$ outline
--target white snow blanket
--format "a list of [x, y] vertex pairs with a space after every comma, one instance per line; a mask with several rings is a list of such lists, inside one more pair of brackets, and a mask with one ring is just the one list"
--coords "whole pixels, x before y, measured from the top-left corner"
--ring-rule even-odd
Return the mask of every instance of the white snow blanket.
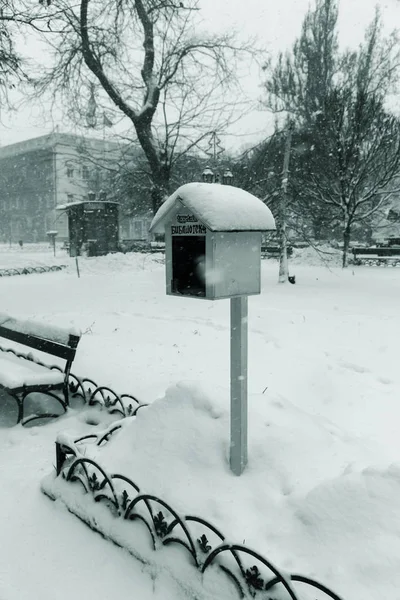
[[32, 361], [19, 358], [15, 355], [9, 352], [0, 351], [0, 385], [11, 390], [24, 385], [31, 386], [40, 384], [47, 385], [54, 385], [62, 383], [64, 379], [64, 374], [57, 370], [51, 370]]
[[[249, 467], [239, 479], [232, 476], [227, 465], [229, 392], [229, 301], [208, 302], [165, 296], [165, 274], [162, 255], [118, 254], [80, 260], [80, 279], [71, 258], [65, 271], [26, 278], [0, 278], [0, 311], [46, 322], [61, 321], [84, 330], [74, 369], [120, 392], [131, 392], [143, 402], [156, 401], [151, 408], [140, 409], [136, 425], [127, 429], [125, 443], [130, 455], [130, 471], [144, 490], [155, 491], [179, 509], [196, 513], [215, 523], [225, 534], [266, 554], [282, 569], [316, 577], [347, 600], [397, 600], [399, 593], [400, 537], [400, 372], [399, 368], [400, 282], [399, 269], [352, 268], [341, 270], [334, 252], [326, 269], [316, 254], [299, 250], [290, 265], [297, 285], [279, 285], [276, 261], [262, 262], [262, 294], [249, 298]], [[74, 597], [107, 600], [115, 596], [145, 600], [186, 600], [192, 596], [170, 580], [161, 568], [145, 565], [94, 533], [57, 502], [52, 503], [38, 490], [42, 477], [51, 471], [55, 460], [54, 441], [64, 429], [76, 436], [98, 431], [84, 419], [89, 411], [72, 411], [43, 427], [0, 429], [0, 514], [0, 598], [7, 600], [69, 600]], [[180, 578], [190, 582], [197, 574], [186, 558], [178, 563]], [[166, 547], [161, 554], [153, 553], [159, 563], [176, 560], [177, 548]], [[128, 471], [128, 454], [114, 464], [111, 441], [108, 468]], [[150, 545], [147, 537], [140, 546], [133, 541], [142, 554]], [[200, 385], [176, 384], [181, 380], [202, 381]], [[120, 522], [109, 519], [112, 532]], [[218, 588], [211, 600], [223, 597]], [[96, 513], [107, 508], [95, 505]]]

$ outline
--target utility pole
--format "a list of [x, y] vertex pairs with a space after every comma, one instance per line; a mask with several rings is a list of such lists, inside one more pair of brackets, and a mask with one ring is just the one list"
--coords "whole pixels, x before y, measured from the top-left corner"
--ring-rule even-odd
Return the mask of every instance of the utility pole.
[[288, 118], [286, 129], [286, 133], [284, 157], [282, 175], [281, 192], [279, 206], [279, 231], [280, 253], [279, 276], [279, 283], [284, 283], [288, 281], [288, 268], [287, 245], [287, 237], [286, 230], [288, 195], [288, 186], [289, 170], [292, 135], [292, 122]]

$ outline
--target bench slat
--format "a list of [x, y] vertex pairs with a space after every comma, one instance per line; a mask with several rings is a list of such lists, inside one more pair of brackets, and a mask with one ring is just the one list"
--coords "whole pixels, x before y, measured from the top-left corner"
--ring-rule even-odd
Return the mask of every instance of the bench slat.
[[76, 353], [76, 349], [80, 338], [74, 335], [69, 335], [69, 346], [28, 334], [12, 330], [0, 324], [0, 336], [11, 341], [39, 350], [39, 351], [53, 355], [68, 361], [74, 358]]
[[81, 333], [74, 328], [68, 328], [56, 326], [47, 323], [34, 321], [30, 319], [23, 319], [15, 318], [6, 313], [0, 313], [0, 325], [10, 330], [34, 336], [40, 338], [58, 343], [62, 345], [68, 345], [70, 335], [75, 335], [80, 337]]
[[0, 387], [12, 391], [16, 391], [28, 387], [30, 388], [40, 386], [62, 387], [64, 380], [64, 373], [53, 368], [53, 370], [27, 359], [22, 359], [10, 352], [0, 352]]

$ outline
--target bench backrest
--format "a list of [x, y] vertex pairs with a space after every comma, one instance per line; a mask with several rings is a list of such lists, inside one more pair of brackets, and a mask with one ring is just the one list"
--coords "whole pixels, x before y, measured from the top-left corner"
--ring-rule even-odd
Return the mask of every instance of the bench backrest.
[[63, 359], [69, 362], [73, 361], [80, 338], [80, 334], [69, 333], [62, 329], [58, 329], [53, 327], [42, 326], [29, 321], [21, 321], [0, 313], [0, 337], [4, 338], [17, 343]]
[[393, 257], [400, 256], [400, 248], [392, 247], [378, 247], [374, 248], [369, 247], [365, 248], [353, 248], [352, 251], [354, 256], [358, 256], [376, 255], [382, 258], [388, 258]]

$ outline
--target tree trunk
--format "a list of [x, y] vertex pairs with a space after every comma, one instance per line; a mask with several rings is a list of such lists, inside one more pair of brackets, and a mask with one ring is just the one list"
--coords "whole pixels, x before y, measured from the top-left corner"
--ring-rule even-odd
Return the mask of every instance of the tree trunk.
[[288, 194], [287, 190], [288, 182], [292, 132], [291, 123], [288, 121], [286, 136], [284, 160], [282, 175], [282, 191], [279, 206], [279, 215], [278, 219], [279, 223], [278, 229], [280, 246], [279, 281], [279, 283], [284, 283], [288, 281], [289, 274], [288, 269], [287, 242], [286, 226], [287, 216], [287, 206]]
[[289, 272], [288, 271], [287, 241], [286, 232], [286, 223], [283, 221], [278, 228], [279, 232], [280, 244], [280, 251], [279, 274], [279, 283], [284, 283], [288, 281]]
[[154, 216], [162, 204], [165, 198], [168, 194], [168, 181], [161, 181], [155, 182], [153, 177], [153, 183], [151, 192], [152, 209]]
[[151, 172], [152, 186], [151, 193], [152, 209], [154, 215], [157, 212], [169, 190], [169, 178], [170, 172], [166, 162], [166, 157], [160, 151], [154, 138], [150, 122], [145, 121], [143, 122], [136, 122], [135, 126], [139, 142], [147, 159]]
[[321, 237], [321, 224], [320, 220], [313, 219], [312, 227], [313, 227], [314, 240], [319, 241], [320, 241]]
[[343, 247], [342, 264], [342, 268], [346, 268], [348, 265], [348, 253], [350, 244], [351, 234], [351, 228], [349, 223], [347, 223], [344, 228], [343, 233]]

